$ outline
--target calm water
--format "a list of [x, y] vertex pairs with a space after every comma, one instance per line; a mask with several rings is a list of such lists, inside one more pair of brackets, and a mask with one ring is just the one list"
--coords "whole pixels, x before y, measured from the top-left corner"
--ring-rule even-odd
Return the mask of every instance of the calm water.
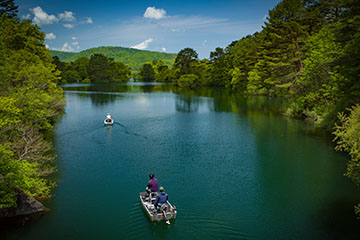
[[[278, 115], [279, 103], [265, 98], [244, 98], [220, 91], [204, 89], [199, 92], [182, 93], [167, 86], [155, 85], [130, 84], [126, 85], [69, 85], [65, 87], [66, 111], [59, 122], [53, 136], [58, 157], [58, 186], [54, 191], [54, 197], [45, 204], [52, 210], [24, 226], [11, 229], [5, 233], [5, 239], [229, 239], [359, 239], [360, 225], [353, 213], [353, 205], [360, 200], [359, 190], [343, 175], [347, 158], [345, 154], [336, 152], [326, 135], [318, 133], [301, 121], [291, 119]], [[150, 222], [140, 205], [138, 193], [144, 189], [148, 180], [148, 174], [153, 172], [169, 195], [169, 200], [178, 207], [178, 218], [169, 225]], [[109, 111], [117, 123], [111, 128], [103, 127], [103, 120]]]

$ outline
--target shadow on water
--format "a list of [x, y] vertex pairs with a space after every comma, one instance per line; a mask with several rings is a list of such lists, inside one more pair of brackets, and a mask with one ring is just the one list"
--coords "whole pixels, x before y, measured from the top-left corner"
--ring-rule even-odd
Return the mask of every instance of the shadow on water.
[[327, 234], [326, 239], [348, 239], [348, 240], [360, 238], [360, 221], [356, 217], [354, 213], [354, 207], [352, 207], [358, 203], [347, 199], [338, 199], [338, 200], [323, 206], [317, 213], [316, 219], [321, 219], [322, 227], [328, 235]]
[[142, 88], [144, 93], [149, 93], [153, 92], [155, 86], [153, 85], [146, 85], [142, 86]]
[[41, 214], [36, 214], [32, 216], [26, 216], [15, 218], [8, 220], [4, 221], [0, 221], [0, 239], [3, 240], [21, 239], [22, 231], [18, 231], [19, 229], [22, 230], [26, 228], [30, 225], [30, 226], [35, 224], [39, 221], [40, 221], [42, 217], [42, 216], [47, 213], [39, 213]]

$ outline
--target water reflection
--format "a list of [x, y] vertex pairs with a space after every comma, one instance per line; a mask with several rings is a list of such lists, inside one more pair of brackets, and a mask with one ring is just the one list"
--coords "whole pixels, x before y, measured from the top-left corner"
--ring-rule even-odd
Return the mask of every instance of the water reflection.
[[146, 85], [142, 86], [142, 88], [144, 93], [149, 93], [153, 92], [153, 90], [155, 86], [153, 85]]
[[168, 84], [156, 83], [110, 83], [106, 84], [103, 83], [99, 84], [65, 84], [60, 86], [67, 92], [72, 91], [94, 92], [119, 93], [125, 93], [130, 92], [137, 93], [141, 92], [145, 93], [158, 92], [168, 92], [171, 90], [172, 86]]
[[[285, 107], [283, 99], [278, 98], [260, 97], [262, 96], [254, 97], [248, 97], [241, 93], [232, 91], [227, 89], [215, 88], [208, 88], [204, 87], [199, 89], [193, 90], [183, 89], [172, 87], [172, 92], [176, 94], [190, 96], [195, 97], [199, 97], [208, 98], [207, 101], [208, 109], [213, 112], [227, 112], [238, 113], [242, 115], [246, 115], [250, 112], [257, 112], [263, 114], [278, 114], [283, 111]], [[199, 105], [199, 103], [191, 100], [187, 102]]]
[[90, 99], [91, 99], [92, 104], [96, 106], [96, 105], [100, 106], [109, 104], [114, 102], [118, 96], [110, 94], [89, 94]]
[[199, 103], [200, 101], [198, 96], [186, 95], [177, 95], [175, 101], [175, 105], [176, 111], [183, 112], [197, 112], [199, 108]]
[[130, 85], [120, 84], [105, 84], [101, 83], [103, 84], [70, 84], [62, 85], [62, 88], [66, 91], [75, 91], [94, 92], [127, 92], [129, 91], [131, 87]]

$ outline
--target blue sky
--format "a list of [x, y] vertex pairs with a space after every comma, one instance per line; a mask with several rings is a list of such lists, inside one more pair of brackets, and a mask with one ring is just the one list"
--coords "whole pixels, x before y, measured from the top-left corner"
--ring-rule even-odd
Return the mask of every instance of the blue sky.
[[109, 0], [105, 1], [87, 1], [79, 0], [75, 1], [65, 0], [60, 1], [50, 0], [14, 0], [19, 7], [19, 16], [23, 19], [27, 18], [32, 19], [34, 23], [38, 24], [46, 34], [46, 45], [51, 49], [75, 52], [98, 46], [114, 46], [131, 47], [146, 50], [175, 53], [186, 47], [190, 47], [196, 50], [201, 58], [208, 58], [211, 51], [218, 47], [225, 47], [233, 41], [252, 33], [260, 31], [268, 11], [276, 6], [280, 0], [206, 0], [198, 0], [138, 1]]

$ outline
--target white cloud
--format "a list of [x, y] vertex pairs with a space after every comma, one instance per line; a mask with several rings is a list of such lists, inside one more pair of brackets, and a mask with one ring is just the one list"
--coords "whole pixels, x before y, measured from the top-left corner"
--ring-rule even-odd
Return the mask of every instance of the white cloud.
[[72, 41], [72, 45], [78, 50], [80, 47], [78, 41], [74, 41], [73, 43]]
[[45, 44], [45, 46], [48, 50], [49, 48], [48, 44]]
[[59, 19], [64, 21], [65, 22], [72, 22], [76, 21], [76, 19], [73, 12], [69, 11], [64, 11], [64, 13], [60, 13], [58, 16]]
[[170, 31], [173, 32], [182, 32], [178, 29], [171, 28]]
[[52, 40], [56, 38], [56, 35], [53, 33], [48, 33], [47, 35], [46, 33], [45, 39]]
[[[120, 39], [128, 38], [133, 41], [136, 36], [136, 39], [141, 38], [145, 39], [149, 36], [160, 35], [164, 37], [170, 36], [172, 32], [178, 34], [175, 36], [183, 36], [189, 32], [196, 31], [197, 35], [198, 34], [210, 31], [212, 33], [216, 34], [219, 32], [224, 32], [232, 34], [234, 33], [234, 29], [238, 29], [244, 25], [238, 26], [238, 23], [232, 23], [226, 19], [218, 18], [214, 18], [195, 16], [183, 17], [185, 16], [169, 16], [161, 21], [152, 22], [144, 19], [135, 19], [130, 22], [124, 22], [120, 25], [117, 25], [116, 28], [112, 28], [107, 30], [104, 29], [102, 34], [109, 34], [115, 37], [114, 35], [119, 36]], [[101, 38], [103, 36], [97, 35]]]
[[80, 24], [92, 24], [93, 22], [92, 18], [90, 17], [86, 17], [84, 18], [83, 19], [83, 20], [78, 23]]
[[207, 43], [207, 40], [204, 40], [202, 44], [203, 47], [206, 47]]
[[167, 49], [164, 47], [162, 49], [163, 52], [166, 52]]
[[76, 37], [72, 37], [72, 40], [77, 40], [77, 38]]
[[22, 15], [22, 18], [25, 19], [30, 19], [31, 18], [31, 14], [25, 14], [27, 15]]
[[41, 9], [43, 8], [39, 7], [39, 6], [29, 10], [34, 14], [33, 22], [38, 25], [53, 24], [51, 23], [57, 22], [60, 20], [54, 15], [50, 15], [46, 13], [46, 12]]
[[133, 48], [141, 50], [146, 49], [148, 47], [149, 43], [150, 43], [154, 40], [151, 38], [150, 38], [146, 40], [141, 43], [140, 43], [136, 45], [130, 47]]
[[154, 7], [148, 7], [145, 12], [143, 16], [146, 18], [155, 19], [161, 19], [165, 17], [166, 17], [166, 11], [163, 9], [157, 9]]
[[[69, 29], [73, 28], [77, 25], [84, 24], [92, 24], [93, 22], [92, 18], [91, 17], [87, 17], [83, 18], [85, 20], [79, 21], [77, 20], [74, 13], [71, 11], [64, 11], [63, 13], [59, 13], [58, 16], [46, 13], [40, 6], [28, 10], [34, 15], [33, 20], [34, 23], [40, 26], [43, 25], [56, 23], [60, 22], [65, 24], [63, 24], [64, 27]], [[28, 15], [23, 15], [22, 18], [27, 19], [31, 18], [31, 14], [26, 14]]]
[[64, 24], [63, 26], [66, 28], [70, 29], [74, 27], [74, 25], [72, 24]]
[[88, 24], [92, 24], [93, 22], [92, 18], [90, 17], [89, 16], [86, 20], [87, 25]]
[[60, 50], [62, 51], [69, 52], [75, 51], [74, 50], [66, 41]]

